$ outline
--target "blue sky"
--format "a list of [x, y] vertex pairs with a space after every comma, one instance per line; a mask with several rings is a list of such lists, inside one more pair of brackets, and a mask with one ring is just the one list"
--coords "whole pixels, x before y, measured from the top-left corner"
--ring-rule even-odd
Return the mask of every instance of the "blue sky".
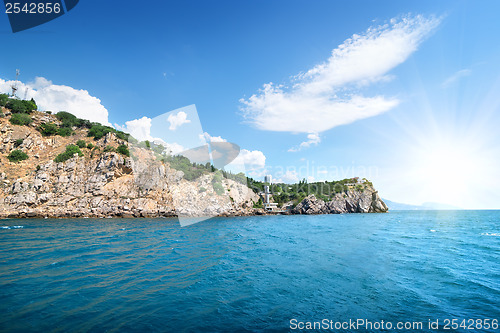
[[[497, 18], [500, 6], [497, 1], [154, 1], [147, 3], [82, 0], [71, 12], [47, 24], [16, 34], [11, 33], [6, 14], [0, 20], [0, 34], [5, 49], [0, 54], [0, 81], [6, 88], [17, 68], [21, 69], [21, 81], [40, 93], [35, 98], [56, 111], [61, 108], [124, 128], [144, 125], [163, 113], [194, 104], [204, 131], [216, 141], [228, 140], [244, 149], [247, 171], [256, 178], [270, 172], [277, 179], [289, 181], [305, 178], [312, 180], [338, 179], [357, 175], [371, 179], [383, 197], [396, 201], [417, 204], [427, 201], [436, 201], [468, 208], [500, 208], [497, 171], [500, 166], [498, 128], [500, 124], [500, 23]], [[352, 117], [356, 112], [337, 103], [366, 107], [363, 116]], [[332, 52], [345, 45], [348, 51], [331, 60]], [[271, 81], [273, 90], [266, 94], [259, 90]], [[373, 42], [383, 49], [363, 48]], [[354, 44], [345, 42], [356, 34]], [[379, 43], [385, 35], [388, 44]], [[352, 57], [357, 59], [350, 68]]]

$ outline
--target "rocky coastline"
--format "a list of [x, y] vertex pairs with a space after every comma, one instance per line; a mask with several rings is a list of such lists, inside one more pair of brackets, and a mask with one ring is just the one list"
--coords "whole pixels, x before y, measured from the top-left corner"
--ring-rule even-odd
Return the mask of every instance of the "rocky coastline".
[[[15, 125], [9, 122], [10, 110], [2, 107], [3, 116], [0, 120], [0, 218], [101, 218], [105, 217], [144, 218], [205, 215], [214, 216], [241, 216], [270, 214], [261, 208], [253, 208], [260, 197], [246, 186], [231, 179], [224, 179], [220, 182], [223, 189], [223, 195], [213, 187], [214, 175], [206, 174], [192, 180], [185, 180], [182, 171], [176, 170], [163, 160], [159, 160], [151, 150], [137, 147], [129, 157], [117, 152], [117, 148], [124, 145], [128, 146], [128, 142], [118, 137], [112, 132], [97, 140], [89, 137], [87, 129], [73, 128], [72, 136], [43, 136], [38, 129], [40, 125], [48, 123], [58, 124], [57, 118], [50, 114], [34, 111], [30, 115], [32, 122], [28, 125]], [[326, 202], [312, 195], [305, 198], [292, 209], [281, 213], [289, 214], [387, 213], [387, 207], [373, 187], [360, 191], [353, 189], [338, 195]], [[78, 140], [85, 143], [82, 156], [75, 154], [64, 162], [54, 162], [55, 157]], [[14, 150], [20, 150], [30, 157], [13, 163], [7, 156]]]

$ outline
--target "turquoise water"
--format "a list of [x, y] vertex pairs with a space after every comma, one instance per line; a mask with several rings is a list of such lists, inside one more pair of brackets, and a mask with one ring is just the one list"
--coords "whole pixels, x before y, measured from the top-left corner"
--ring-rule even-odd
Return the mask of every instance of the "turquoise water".
[[[423, 331], [435, 331], [427, 327], [429, 320], [439, 319], [439, 329], [444, 331], [444, 319], [500, 319], [500, 211], [468, 211], [394, 212], [386, 214], [245, 217], [213, 219], [183, 228], [173, 219], [138, 219], [0, 220], [0, 331], [11, 332], [87, 332], [189, 332], [292, 331], [290, 320], [306, 323], [326, 319], [338, 322], [360, 319], [390, 322], [424, 322]], [[498, 330], [481, 328], [473, 331], [493, 332]], [[357, 331], [380, 331], [364, 327]]]

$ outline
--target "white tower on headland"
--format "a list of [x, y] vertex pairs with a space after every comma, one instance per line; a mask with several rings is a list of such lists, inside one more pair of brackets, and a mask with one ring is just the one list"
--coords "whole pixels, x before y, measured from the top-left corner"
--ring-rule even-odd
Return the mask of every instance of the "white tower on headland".
[[265, 184], [264, 187], [264, 206], [265, 210], [270, 211], [276, 211], [277, 209], [277, 203], [271, 203], [270, 200], [271, 193], [270, 191], [270, 187], [272, 183], [272, 179], [271, 175], [266, 175], [264, 179]]
[[264, 189], [264, 193], [265, 199], [264, 203], [267, 205], [269, 205], [270, 201], [270, 186], [272, 182], [272, 176], [270, 175], [266, 175], [264, 179], [264, 184], [265, 182]]

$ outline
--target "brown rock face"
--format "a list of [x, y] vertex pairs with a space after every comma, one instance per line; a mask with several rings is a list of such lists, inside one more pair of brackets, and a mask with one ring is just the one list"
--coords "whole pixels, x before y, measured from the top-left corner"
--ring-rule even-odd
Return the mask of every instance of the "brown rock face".
[[[183, 215], [244, 215], [252, 213], [253, 203], [259, 199], [247, 186], [226, 179], [222, 180], [225, 195], [217, 195], [212, 186], [213, 174], [204, 175], [193, 181], [183, 180], [183, 173], [172, 168], [155, 157], [154, 153], [146, 149], [136, 148], [132, 157], [127, 157], [115, 152], [105, 152], [107, 146], [116, 147], [127, 143], [111, 133], [97, 141], [87, 137], [86, 130], [75, 129], [75, 134], [69, 137], [44, 137], [35, 128], [42, 122], [58, 122], [53, 116], [35, 112], [31, 115], [34, 121], [32, 126], [19, 126], [10, 124], [6, 118], [0, 118], [0, 191], [0, 217], [151, 217]], [[82, 148], [83, 156], [76, 155], [64, 162], [58, 163], [53, 161], [57, 155], [65, 150], [66, 145], [73, 144], [79, 140], [83, 140], [94, 145], [94, 149]], [[14, 149], [19, 149], [28, 154], [29, 159], [16, 163], [10, 162], [6, 156]]]

